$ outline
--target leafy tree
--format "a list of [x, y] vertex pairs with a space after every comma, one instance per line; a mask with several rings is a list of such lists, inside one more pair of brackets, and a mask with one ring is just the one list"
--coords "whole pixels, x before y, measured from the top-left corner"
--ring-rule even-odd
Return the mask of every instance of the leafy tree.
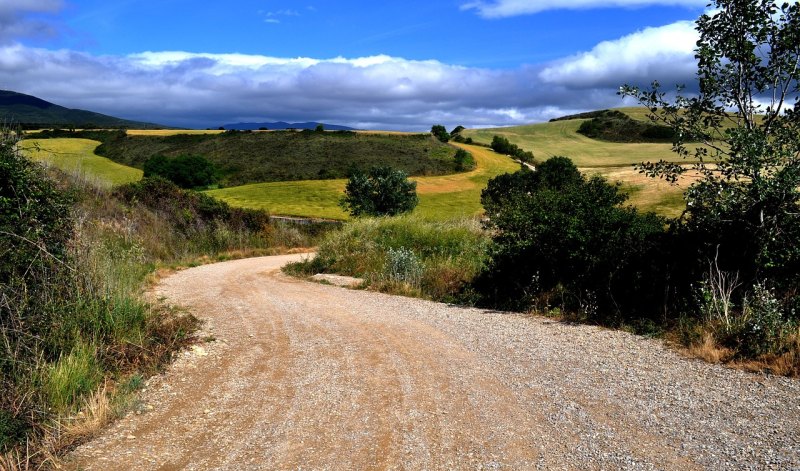
[[374, 167], [367, 174], [357, 170], [351, 173], [345, 189], [345, 194], [340, 201], [340, 205], [353, 216], [391, 216], [412, 211], [418, 203], [418, 198], [416, 194], [416, 182], [409, 181], [405, 172], [387, 167]]
[[435, 137], [442, 142], [448, 142], [450, 139], [450, 133], [448, 133], [443, 125], [434, 125], [431, 129], [431, 134]]
[[[694, 157], [698, 162], [690, 167], [702, 177], [686, 191], [687, 208], [679, 228], [696, 242], [696, 257], [707, 265], [712, 259], [724, 270], [739, 273], [745, 289], [764, 279], [781, 288], [787, 313], [795, 306], [800, 313], [800, 243], [800, 49], [800, 5], [796, 2], [777, 5], [773, 0], [714, 0], [712, 13], [702, 15], [695, 24], [700, 36], [695, 53], [699, 90], [696, 95], [686, 94], [680, 87], [676, 98], [670, 100], [656, 81], [647, 91], [630, 86], [622, 87], [621, 94], [635, 97], [652, 111], [651, 118], [670, 125], [675, 131], [674, 150], [684, 158]], [[662, 161], [641, 163], [641, 171], [675, 183], [687, 169], [676, 164]]]
[[460, 126], [456, 126], [450, 133], [451, 137], [455, 137], [455, 136], [460, 134], [461, 132], [462, 131], [466, 129], [464, 126], [458, 125]]
[[495, 135], [490, 146], [495, 152], [512, 156], [523, 162], [532, 163], [534, 160], [534, 156], [532, 152], [523, 150], [515, 144], [511, 143], [507, 138]]
[[319, 132], [320, 133], [325, 131], [324, 126], [323, 124], [317, 124], [315, 128], [315, 132]]
[[185, 155], [170, 159], [162, 155], [156, 155], [147, 160], [144, 165], [144, 177], [159, 176], [171, 181], [180, 187], [189, 189], [206, 187], [213, 184], [217, 181], [217, 172], [213, 163], [204, 157], [200, 156]]
[[639, 214], [634, 208], [622, 206], [627, 197], [601, 177], [585, 178], [567, 157], [555, 157], [542, 163], [535, 171], [524, 169], [512, 174], [501, 175], [491, 180], [480, 198], [488, 216], [487, 228], [493, 233], [488, 267], [477, 279], [475, 286], [486, 304], [511, 309], [526, 308], [540, 300], [544, 306], [553, 306], [582, 311], [591, 320], [613, 322], [630, 318], [656, 315], [658, 303], [653, 301], [660, 295], [659, 271], [652, 262], [656, 258], [663, 234], [663, 220], [652, 214]]

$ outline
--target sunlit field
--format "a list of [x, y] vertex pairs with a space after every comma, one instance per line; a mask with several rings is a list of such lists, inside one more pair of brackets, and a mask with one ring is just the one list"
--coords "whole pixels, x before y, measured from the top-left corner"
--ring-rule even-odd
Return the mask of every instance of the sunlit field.
[[[489, 144], [495, 135], [503, 136], [524, 149], [532, 151], [539, 162], [555, 156], [567, 156], [587, 175], [600, 174], [612, 181], [618, 181], [629, 194], [631, 203], [645, 211], [653, 211], [666, 216], [679, 216], [684, 208], [683, 194], [693, 177], [684, 178], [678, 185], [671, 185], [662, 180], [649, 178], [634, 169], [634, 165], [641, 162], [663, 160], [685, 164], [694, 162], [681, 159], [672, 149], [671, 143], [614, 143], [592, 139], [577, 133], [580, 124], [587, 120], [575, 119], [522, 126], [469, 130], [462, 131], [466, 137], [471, 137], [477, 142]], [[648, 121], [646, 108], [621, 108], [623, 112], [635, 119]]]
[[33, 140], [27, 139], [22, 141], [21, 146], [26, 155], [35, 160], [44, 162], [72, 174], [78, 174], [83, 178], [92, 180], [103, 186], [115, 186], [140, 180], [143, 174], [141, 170], [116, 163], [104, 157], [98, 156], [93, 152], [100, 143], [94, 140], [65, 138], [50, 139]]
[[[459, 145], [474, 155], [477, 166], [473, 171], [443, 176], [411, 178], [418, 183], [417, 189], [420, 202], [415, 212], [427, 218], [439, 220], [480, 214], [482, 210], [480, 203], [480, 194], [489, 179], [497, 175], [519, 169], [519, 165], [507, 157], [499, 155], [488, 149], [477, 146]], [[337, 219], [346, 219], [347, 215], [337, 204], [343, 193], [346, 180], [323, 180], [315, 181], [281, 182], [254, 184], [209, 191], [210, 195], [217, 197], [233, 205], [267, 210], [273, 214], [279, 214]]]

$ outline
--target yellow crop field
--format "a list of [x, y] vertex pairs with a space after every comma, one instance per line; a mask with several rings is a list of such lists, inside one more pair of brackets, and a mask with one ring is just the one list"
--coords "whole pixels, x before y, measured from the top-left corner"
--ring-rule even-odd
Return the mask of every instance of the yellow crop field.
[[100, 143], [94, 140], [66, 138], [56, 138], [54, 139], [26, 139], [21, 142], [21, 147], [26, 156], [34, 160], [41, 161], [70, 173], [77, 174], [100, 185], [109, 187], [140, 180], [142, 176], [141, 170], [116, 163], [104, 157], [99, 156], [93, 153]]

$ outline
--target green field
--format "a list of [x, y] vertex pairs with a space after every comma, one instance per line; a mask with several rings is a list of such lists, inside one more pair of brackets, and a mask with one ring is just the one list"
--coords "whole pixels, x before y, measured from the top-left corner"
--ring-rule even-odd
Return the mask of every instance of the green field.
[[85, 139], [57, 138], [55, 139], [26, 139], [21, 142], [21, 146], [25, 154], [33, 160], [41, 161], [73, 174], [77, 174], [84, 178], [94, 181], [102, 186], [110, 187], [140, 180], [142, 176], [141, 170], [122, 165], [95, 154], [95, 150], [101, 142]]
[[[466, 137], [471, 137], [477, 142], [489, 144], [495, 135], [506, 137], [510, 142], [533, 152], [536, 159], [540, 161], [556, 156], [567, 156], [586, 174], [600, 174], [612, 181], [619, 181], [630, 195], [632, 203], [644, 210], [652, 210], [667, 216], [676, 216], [680, 214], [684, 206], [682, 195], [689, 181], [682, 182], [681, 185], [670, 185], [660, 180], [648, 179], [634, 170], [633, 165], [645, 161], [654, 161], [663, 160], [686, 164], [690, 164], [692, 160], [684, 160], [671, 150], [671, 144], [655, 143], [617, 143], [595, 140], [577, 133], [577, 129], [585, 119], [568, 120], [511, 127], [466, 130], [461, 133]], [[647, 120], [645, 108], [621, 108], [621, 110], [635, 119]]]
[[[472, 153], [477, 163], [476, 169], [469, 172], [451, 175], [413, 178], [417, 183], [420, 202], [415, 212], [427, 218], [439, 220], [479, 214], [482, 210], [480, 203], [480, 193], [490, 178], [503, 173], [519, 170], [519, 165], [504, 156], [499, 155], [486, 148], [462, 145], [462, 147]], [[208, 191], [208, 194], [221, 199], [232, 205], [260, 209], [265, 209], [274, 214], [341, 219], [347, 219], [347, 214], [338, 207], [338, 201], [343, 194], [346, 180], [326, 180], [320, 181], [276, 182], [245, 185], [236, 187]]]

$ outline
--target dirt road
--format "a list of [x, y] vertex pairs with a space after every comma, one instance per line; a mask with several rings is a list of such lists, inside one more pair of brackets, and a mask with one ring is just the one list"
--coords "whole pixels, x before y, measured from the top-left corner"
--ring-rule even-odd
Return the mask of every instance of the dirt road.
[[300, 281], [281, 274], [278, 268], [298, 255], [241, 260], [199, 267], [169, 276], [156, 290], [171, 303], [186, 306], [208, 323], [206, 328], [217, 340], [184, 355], [166, 373], [149, 381], [139, 414], [131, 414], [73, 453], [72, 466], [95, 470], [198, 469], [664, 469], [800, 468], [800, 381], [750, 374], [682, 358], [656, 341], [594, 327], [567, 325], [545, 319], [470, 309]]

